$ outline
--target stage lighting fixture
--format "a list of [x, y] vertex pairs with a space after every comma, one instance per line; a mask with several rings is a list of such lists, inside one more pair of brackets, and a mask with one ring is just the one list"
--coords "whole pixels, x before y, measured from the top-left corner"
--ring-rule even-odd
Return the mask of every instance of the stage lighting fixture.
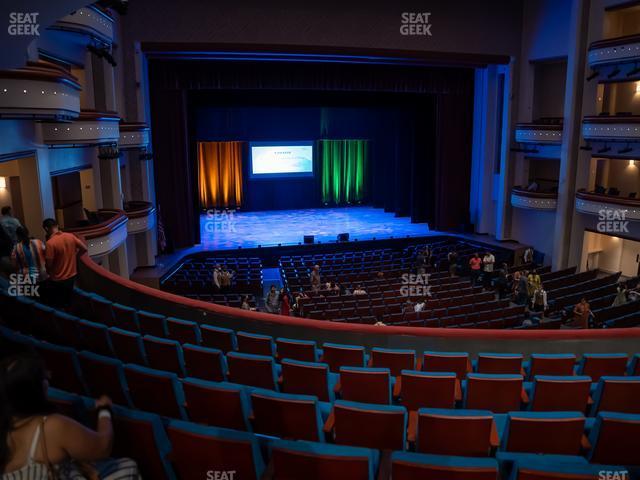
[[611, 79], [620, 73], [620, 69], [617, 67], [616, 66], [607, 76], [607, 78]]

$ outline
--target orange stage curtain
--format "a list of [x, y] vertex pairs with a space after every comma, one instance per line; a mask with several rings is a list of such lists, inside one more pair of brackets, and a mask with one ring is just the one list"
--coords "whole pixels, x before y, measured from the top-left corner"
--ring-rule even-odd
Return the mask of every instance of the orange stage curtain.
[[198, 142], [199, 188], [200, 207], [204, 209], [213, 208], [233, 208], [240, 207], [242, 202], [242, 141], [228, 141], [226, 142]]

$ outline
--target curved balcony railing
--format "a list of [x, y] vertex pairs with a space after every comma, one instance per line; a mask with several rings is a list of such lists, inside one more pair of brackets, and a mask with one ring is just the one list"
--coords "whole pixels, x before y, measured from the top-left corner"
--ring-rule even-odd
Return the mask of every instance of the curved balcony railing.
[[599, 216], [602, 221], [636, 221], [640, 220], [640, 199], [601, 194], [586, 191], [583, 188], [576, 193], [576, 210], [588, 214]]
[[68, 123], [57, 123], [45, 122], [41, 123], [42, 138], [44, 143], [50, 145], [62, 145], [71, 146], [78, 145], [82, 146], [106, 144], [114, 144], [118, 142], [120, 137], [119, 128], [120, 117], [113, 112], [100, 112], [89, 110], [82, 110], [75, 121]]
[[[589, 48], [587, 59], [590, 67], [599, 67], [604, 65], [632, 63], [640, 60], [640, 35], [636, 34], [593, 42]], [[620, 72], [627, 76], [627, 72]]]
[[622, 115], [606, 116], [602, 115], [600, 116], [588, 116], [584, 118], [582, 128], [583, 132], [583, 136], [586, 140], [597, 141], [628, 141], [640, 139], [640, 115]]
[[135, 148], [147, 148], [149, 145], [149, 126], [145, 123], [122, 122], [121, 120], [119, 129], [120, 133], [118, 145], [120, 149]]
[[108, 12], [95, 6], [86, 6], [78, 9], [72, 13], [62, 18], [47, 29], [85, 35], [90, 39], [94, 39], [102, 43], [111, 44], [114, 38], [114, 20]]
[[127, 224], [128, 233], [131, 234], [141, 233], [152, 229], [156, 223], [156, 210], [150, 202], [140, 201], [133, 201], [125, 203], [125, 212], [129, 220]]
[[517, 123], [515, 129], [515, 141], [519, 143], [550, 144], [554, 145], [562, 142], [563, 125], [559, 124], [529, 123]]
[[557, 193], [543, 192], [532, 192], [521, 186], [516, 186], [512, 188], [511, 203], [513, 207], [526, 209], [546, 211], [552, 211], [557, 209]]
[[83, 238], [87, 244], [89, 255], [92, 257], [100, 257], [108, 254], [115, 250], [126, 240], [128, 232], [127, 228], [128, 218], [126, 214], [123, 210], [109, 209], [102, 209], [97, 212], [99, 223], [90, 225], [65, 228], [64, 231], [75, 234]]
[[0, 71], [0, 118], [33, 118], [51, 120], [67, 120], [77, 117], [80, 112], [80, 93], [81, 87], [76, 78], [66, 70], [52, 63], [43, 61], [29, 62], [24, 68]]

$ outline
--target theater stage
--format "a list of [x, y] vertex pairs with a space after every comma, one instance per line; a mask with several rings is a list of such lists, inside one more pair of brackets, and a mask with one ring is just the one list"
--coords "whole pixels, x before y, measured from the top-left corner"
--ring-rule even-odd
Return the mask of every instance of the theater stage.
[[426, 223], [418, 224], [412, 223], [408, 217], [395, 217], [393, 213], [387, 213], [382, 209], [364, 206], [352, 207], [248, 212], [233, 212], [228, 214], [223, 212], [211, 213], [200, 217], [201, 244], [198, 250], [214, 251], [244, 248], [296, 245], [303, 242], [304, 235], [314, 235], [316, 242], [335, 242], [338, 234], [349, 233], [349, 241], [425, 236], [431, 233]]

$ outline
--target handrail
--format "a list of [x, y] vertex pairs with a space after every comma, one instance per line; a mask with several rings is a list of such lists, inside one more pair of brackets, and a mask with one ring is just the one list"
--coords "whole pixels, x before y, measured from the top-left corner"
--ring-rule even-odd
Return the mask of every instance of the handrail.
[[101, 209], [97, 212], [105, 214], [113, 214], [108, 219], [98, 224], [81, 227], [73, 227], [64, 229], [65, 232], [73, 233], [88, 240], [110, 234], [129, 220], [126, 214], [123, 210], [111, 209]]
[[125, 122], [121, 120], [120, 123], [120, 131], [122, 132], [141, 131], [149, 129], [148, 124], [143, 122]]
[[585, 116], [582, 123], [589, 124], [599, 124], [622, 123], [640, 123], [640, 115], [602, 115], [598, 116]]
[[589, 51], [592, 50], [609, 47], [613, 47], [627, 44], [640, 42], [640, 34], [631, 34], [633, 35], [628, 35], [609, 39], [605, 39], [592, 42], [589, 47]]
[[581, 189], [576, 192], [576, 197], [583, 200], [607, 203], [612, 203], [612, 204], [638, 208], [640, 207], [640, 199], [633, 199], [602, 194], [588, 192], [583, 189]]
[[558, 194], [549, 192], [542, 192], [530, 191], [525, 188], [521, 186], [514, 186], [512, 189], [512, 193], [520, 196], [533, 198], [556, 199], [558, 198]]
[[14, 69], [0, 71], [0, 78], [5, 78], [31, 80], [47, 81], [67, 84], [77, 90], [82, 89], [78, 79], [69, 72], [58, 66], [49, 62], [40, 60], [36, 62], [29, 62], [25, 67]]
[[81, 264], [98, 277], [99, 280], [131, 291], [132, 295], [139, 299], [145, 296], [161, 301], [170, 302], [184, 308], [191, 309], [201, 317], [211, 314], [212, 319], [222, 316], [235, 320], [241, 320], [253, 322], [257, 326], [302, 327], [316, 337], [322, 337], [329, 333], [349, 333], [360, 337], [368, 335], [391, 337], [407, 340], [413, 338], [485, 340], [523, 340], [583, 340], [632, 339], [635, 343], [640, 337], [640, 329], [556, 330], [512, 330], [410, 327], [369, 325], [327, 321], [277, 315], [268, 313], [249, 311], [188, 298], [155, 289], [124, 278], [105, 269], [94, 262], [86, 253], [80, 260]]
[[544, 130], [563, 131], [563, 124], [555, 124], [533, 123], [516, 123], [516, 129], [529, 130]]
[[151, 214], [155, 209], [151, 202], [141, 201], [130, 201], [125, 206], [125, 212], [128, 218], [140, 218], [145, 217]]

